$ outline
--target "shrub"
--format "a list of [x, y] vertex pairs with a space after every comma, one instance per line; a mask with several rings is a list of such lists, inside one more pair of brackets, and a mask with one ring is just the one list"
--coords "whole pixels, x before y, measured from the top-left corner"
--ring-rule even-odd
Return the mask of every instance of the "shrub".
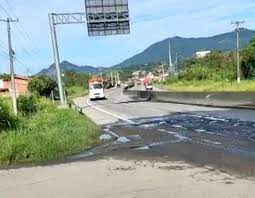
[[56, 82], [49, 77], [47, 76], [37, 76], [33, 78], [32, 78], [29, 83], [28, 85], [28, 89], [31, 93], [35, 93], [40, 95], [41, 96], [46, 96], [46, 97], [50, 96], [52, 90], [53, 91], [57, 86]]
[[0, 132], [4, 130], [8, 130], [16, 127], [17, 123], [17, 118], [16, 118], [11, 114], [10, 109], [7, 103], [7, 102], [2, 99], [0, 99]]
[[254, 38], [247, 47], [243, 50], [242, 55], [242, 59], [241, 66], [243, 77], [246, 79], [254, 79], [255, 77], [255, 44], [255, 38]]
[[28, 116], [36, 112], [37, 110], [36, 99], [33, 95], [29, 96], [26, 96], [22, 95], [20, 96], [19, 96], [17, 101], [18, 107], [18, 111], [24, 116]]
[[51, 109], [51, 106], [43, 111], [38, 112], [28, 120], [23, 119], [24, 127], [12, 131], [8, 133], [4, 133], [0, 134], [0, 165], [9, 165], [19, 163], [29, 163], [42, 162], [44, 161], [61, 159], [65, 156], [83, 151], [89, 148], [98, 142], [98, 128], [90, 119], [69, 109]]
[[64, 83], [66, 87], [84, 87], [84, 89], [88, 89], [88, 82], [90, 78], [90, 75], [83, 73], [67, 72], [66, 72], [63, 79]]
[[202, 66], [202, 65], [197, 64], [187, 69], [182, 73], [179, 75], [179, 79], [182, 80], [190, 81], [195, 80], [199, 81], [203, 80], [207, 80], [207, 79], [211, 78], [212, 70], [207, 68]]
[[220, 69], [215, 69], [203, 66], [199, 64], [194, 64], [196, 65], [193, 65], [180, 74], [179, 74], [178, 78], [179, 80], [190, 81], [202, 81], [206, 80], [219, 81], [229, 81], [233, 79], [234, 77], [234, 73], [229, 71], [227, 71]]

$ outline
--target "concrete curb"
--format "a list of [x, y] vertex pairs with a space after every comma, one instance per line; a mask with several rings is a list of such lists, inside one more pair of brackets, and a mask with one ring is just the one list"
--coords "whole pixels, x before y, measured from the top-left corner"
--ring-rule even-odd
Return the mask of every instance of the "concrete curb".
[[145, 91], [127, 90], [123, 90], [123, 94], [127, 95], [134, 100], [148, 100], [158, 102], [169, 102], [174, 103], [185, 104], [205, 106], [232, 108], [255, 109], [255, 92], [164, 92], [150, 91], [152, 92]]

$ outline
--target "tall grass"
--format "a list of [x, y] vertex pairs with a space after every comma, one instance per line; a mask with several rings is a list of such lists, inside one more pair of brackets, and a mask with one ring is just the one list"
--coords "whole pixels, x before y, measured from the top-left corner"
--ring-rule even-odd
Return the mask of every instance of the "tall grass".
[[217, 82], [213, 81], [182, 81], [178, 80], [180, 81], [169, 82], [164, 84], [165, 85], [161, 85], [160, 84], [161, 88], [173, 91], [193, 91], [204, 92], [209, 91], [207, 92], [217, 91], [222, 92], [224, 91], [229, 92], [248, 91], [255, 91], [255, 80], [250, 80], [243, 81], [239, 84], [236, 82], [221, 81]]
[[21, 123], [18, 129], [5, 131], [0, 133], [0, 165], [9, 165], [19, 163], [32, 163], [41, 162], [63, 158], [64, 156], [79, 152], [89, 148], [98, 141], [98, 128], [90, 119], [68, 109], [57, 109], [47, 101], [43, 100], [40, 104], [42, 109], [37, 113], [28, 119], [23, 117], [19, 119]]
[[80, 97], [84, 96], [88, 94], [88, 90], [84, 87], [80, 86], [73, 86], [71, 87], [67, 87], [68, 100], [72, 100], [78, 97]]

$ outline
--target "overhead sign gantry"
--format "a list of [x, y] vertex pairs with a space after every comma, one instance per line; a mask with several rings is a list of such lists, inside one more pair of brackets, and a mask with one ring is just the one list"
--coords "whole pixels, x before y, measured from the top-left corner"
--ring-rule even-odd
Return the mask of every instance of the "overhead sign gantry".
[[57, 25], [74, 24], [86, 23], [88, 31], [88, 36], [102, 36], [113, 35], [130, 34], [130, 22], [129, 13], [128, 0], [85, 0], [85, 12], [77, 13], [62, 13], [58, 14], [54, 13], [50, 13], [49, 16], [50, 25], [54, 57], [56, 67], [60, 99], [63, 106], [66, 102], [64, 95], [64, 91], [61, 74], [59, 55], [57, 40], [56, 27]]

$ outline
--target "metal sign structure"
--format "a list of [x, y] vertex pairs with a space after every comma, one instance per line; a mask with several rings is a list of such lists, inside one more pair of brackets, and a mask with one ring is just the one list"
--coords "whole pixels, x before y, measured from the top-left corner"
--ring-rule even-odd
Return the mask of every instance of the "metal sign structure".
[[60, 67], [60, 63], [58, 45], [57, 40], [56, 25], [74, 24], [87, 23], [88, 31], [88, 36], [105, 36], [109, 35], [130, 34], [130, 22], [129, 15], [128, 0], [85, 0], [85, 8], [86, 12], [80, 13], [60, 13], [62, 14], [50, 13], [49, 15], [49, 19], [51, 34], [53, 50], [54, 57], [57, 74], [58, 85], [61, 104], [65, 106], [66, 102], [62, 80], [62, 75]]
[[104, 36], [108, 35], [129, 34], [130, 32], [130, 26], [129, 15], [128, 0], [85, 0], [85, 6], [87, 17], [88, 35], [91, 36]]

